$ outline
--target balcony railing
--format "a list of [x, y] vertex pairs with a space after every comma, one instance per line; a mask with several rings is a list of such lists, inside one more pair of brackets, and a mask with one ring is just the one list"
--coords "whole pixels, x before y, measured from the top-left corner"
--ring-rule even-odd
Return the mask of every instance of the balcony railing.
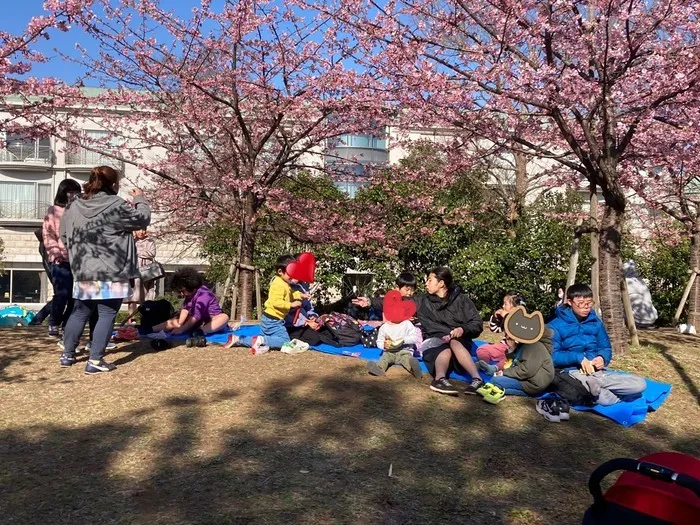
[[0, 201], [0, 219], [22, 219], [39, 220], [43, 219], [49, 207], [53, 203], [47, 202], [43, 202], [36, 200], [28, 201]]
[[72, 151], [66, 152], [66, 164], [71, 165], [89, 166], [93, 167], [95, 166], [106, 165], [119, 170], [123, 170], [123, 163], [120, 161], [98, 153], [81, 148], [76, 151]]
[[50, 146], [42, 146], [30, 143], [28, 144], [11, 144], [0, 150], [0, 162], [8, 163], [17, 163], [38, 164], [49, 165], [53, 163], [53, 153]]

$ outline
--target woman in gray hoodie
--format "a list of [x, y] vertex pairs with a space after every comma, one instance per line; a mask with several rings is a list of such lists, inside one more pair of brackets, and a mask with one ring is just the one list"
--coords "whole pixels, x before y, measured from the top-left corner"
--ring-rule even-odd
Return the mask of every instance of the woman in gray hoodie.
[[124, 300], [133, 293], [133, 280], [140, 277], [133, 232], [147, 227], [150, 223], [151, 211], [139, 188], [132, 189], [133, 206], [118, 196], [120, 173], [108, 166], [99, 166], [92, 169], [88, 182], [84, 185], [82, 198], [76, 200], [67, 207], [60, 225], [61, 238], [68, 251], [74, 283], [73, 287], [74, 309], [65, 328], [63, 353], [60, 359], [60, 366], [69, 367], [75, 363], [75, 350], [86, 323], [95, 310], [99, 316], [94, 331], [85, 373], [94, 374], [111, 371], [117, 367], [104, 361], [105, 348], [111, 336], [117, 314]]

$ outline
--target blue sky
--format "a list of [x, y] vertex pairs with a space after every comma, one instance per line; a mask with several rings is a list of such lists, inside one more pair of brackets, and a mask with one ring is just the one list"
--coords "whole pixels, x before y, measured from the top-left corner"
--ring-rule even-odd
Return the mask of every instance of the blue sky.
[[[32, 17], [41, 15], [45, 13], [42, 7], [44, 0], [4, 0], [7, 2], [0, 17], [0, 29], [15, 34], [20, 34], [24, 29]], [[71, 82], [80, 76], [81, 70], [80, 66], [57, 58], [53, 58], [48, 63], [35, 65], [30, 75], [38, 77], [56, 77]], [[50, 41], [43, 40], [37, 43], [36, 48], [48, 57], [55, 57], [54, 47], [73, 50], [76, 42], [86, 43], [87, 39], [80, 30], [73, 30], [66, 33], [58, 31], [52, 31]]]
[[[51, 30], [49, 40], [40, 39], [33, 47], [40, 51], [50, 60], [46, 63], [34, 65], [30, 75], [40, 78], [47, 77], [56, 77], [69, 83], [73, 83], [82, 76], [83, 70], [81, 66], [72, 62], [61, 59], [53, 48], [59, 48], [63, 53], [75, 54], [75, 46], [78, 42], [90, 52], [95, 45], [91, 38], [85, 35], [80, 27], [73, 27], [70, 31], [66, 32]], [[6, 7], [0, 18], [0, 29], [16, 35], [21, 34], [32, 17], [45, 14], [43, 7], [44, 0], [2, 0], [12, 7]], [[163, 0], [162, 6], [172, 9], [180, 16], [188, 19], [191, 15], [190, 9], [201, 6], [201, 0]], [[212, 8], [215, 12], [223, 7], [224, 0], [213, 0]], [[95, 85], [95, 80], [87, 80], [85, 86]], [[167, 40], [169, 35], [163, 34], [163, 38]], [[318, 33], [321, 38], [323, 33]]]

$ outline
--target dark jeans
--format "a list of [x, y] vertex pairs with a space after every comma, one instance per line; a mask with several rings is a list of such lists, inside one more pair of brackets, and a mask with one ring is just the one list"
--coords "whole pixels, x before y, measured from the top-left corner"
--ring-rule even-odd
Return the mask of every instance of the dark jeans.
[[85, 326], [93, 314], [97, 311], [97, 319], [92, 336], [89, 360], [99, 360], [103, 358], [105, 353], [105, 348], [111, 337], [116, 317], [122, 303], [123, 299], [90, 300], [82, 300], [76, 299], [73, 311], [68, 320], [64, 335], [64, 354], [74, 355]]
[[60, 264], [51, 264], [51, 279], [54, 289], [54, 295], [51, 304], [51, 311], [49, 321], [49, 326], [60, 326], [68, 317], [72, 311], [73, 303], [72, 294], [73, 280], [69, 263], [62, 263]]

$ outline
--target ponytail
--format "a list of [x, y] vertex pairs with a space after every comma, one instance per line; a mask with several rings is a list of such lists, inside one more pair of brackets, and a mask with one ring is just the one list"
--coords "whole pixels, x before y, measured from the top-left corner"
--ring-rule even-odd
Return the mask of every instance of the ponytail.
[[120, 175], [118, 171], [108, 166], [97, 166], [92, 169], [89, 180], [83, 186], [83, 195], [84, 199], [89, 199], [101, 191], [106, 191], [114, 193], [113, 186], [119, 182]]

